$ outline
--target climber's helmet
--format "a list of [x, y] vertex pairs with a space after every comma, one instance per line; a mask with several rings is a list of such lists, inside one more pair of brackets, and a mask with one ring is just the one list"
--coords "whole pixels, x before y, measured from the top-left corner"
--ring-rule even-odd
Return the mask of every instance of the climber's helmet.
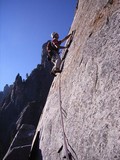
[[57, 32], [53, 32], [52, 34], [51, 32], [51, 38], [59, 38], [59, 34]]

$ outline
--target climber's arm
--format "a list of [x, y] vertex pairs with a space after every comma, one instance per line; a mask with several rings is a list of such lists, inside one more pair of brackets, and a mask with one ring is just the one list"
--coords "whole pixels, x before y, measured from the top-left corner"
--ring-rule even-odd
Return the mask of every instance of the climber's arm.
[[[60, 46], [62, 42], [60, 39], [60, 41], [54, 40], [52, 42], [54, 46], [58, 49], [62, 49], [69, 48], [66, 46]], [[67, 37], [69, 38], [68, 35]], [[69, 36], [70, 36], [70, 35], [69, 34]]]
[[72, 34], [69, 34], [69, 35], [65, 37], [65, 38], [61, 40], [61, 44], [62, 43], [68, 39]]

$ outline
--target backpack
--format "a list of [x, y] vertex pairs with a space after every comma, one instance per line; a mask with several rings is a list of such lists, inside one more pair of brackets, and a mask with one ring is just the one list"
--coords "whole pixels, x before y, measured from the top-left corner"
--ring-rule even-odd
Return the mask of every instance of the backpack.
[[52, 41], [48, 41], [47, 44], [46, 48], [47, 52], [47, 56], [48, 60], [52, 60], [51, 59], [53, 55], [55, 50], [59, 50], [57, 49], [56, 48], [52, 43]]

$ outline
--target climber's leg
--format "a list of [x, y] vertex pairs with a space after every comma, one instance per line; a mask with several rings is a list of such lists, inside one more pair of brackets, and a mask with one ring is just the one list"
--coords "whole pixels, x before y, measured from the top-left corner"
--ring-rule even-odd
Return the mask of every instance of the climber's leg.
[[56, 52], [56, 56], [55, 67], [55, 72], [60, 71], [60, 67], [61, 61], [60, 55], [57, 53]]

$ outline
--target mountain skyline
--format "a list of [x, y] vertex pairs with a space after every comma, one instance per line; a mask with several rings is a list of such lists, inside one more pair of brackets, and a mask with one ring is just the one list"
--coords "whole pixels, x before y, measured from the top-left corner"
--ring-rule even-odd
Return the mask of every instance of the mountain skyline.
[[60, 39], [67, 35], [71, 25], [74, 15], [75, 11], [76, 1], [72, 0], [72, 2], [61, 0], [58, 5], [58, 1], [54, 0], [49, 1], [35, 0], [36, 1], [30, 0], [24, 0], [18, 1], [14, 0], [8, 1], [10, 0], [0, 0], [0, 11], [1, 9], [0, 18], [1, 22], [0, 31], [0, 73], [0, 90], [1, 92], [6, 84], [10, 85], [14, 82], [15, 78], [18, 73], [22, 76], [23, 79], [26, 79], [26, 74], [30, 74], [33, 69], [42, 62], [41, 61], [42, 46], [47, 40], [51, 39], [50, 34], [55, 31], [60, 34]]

